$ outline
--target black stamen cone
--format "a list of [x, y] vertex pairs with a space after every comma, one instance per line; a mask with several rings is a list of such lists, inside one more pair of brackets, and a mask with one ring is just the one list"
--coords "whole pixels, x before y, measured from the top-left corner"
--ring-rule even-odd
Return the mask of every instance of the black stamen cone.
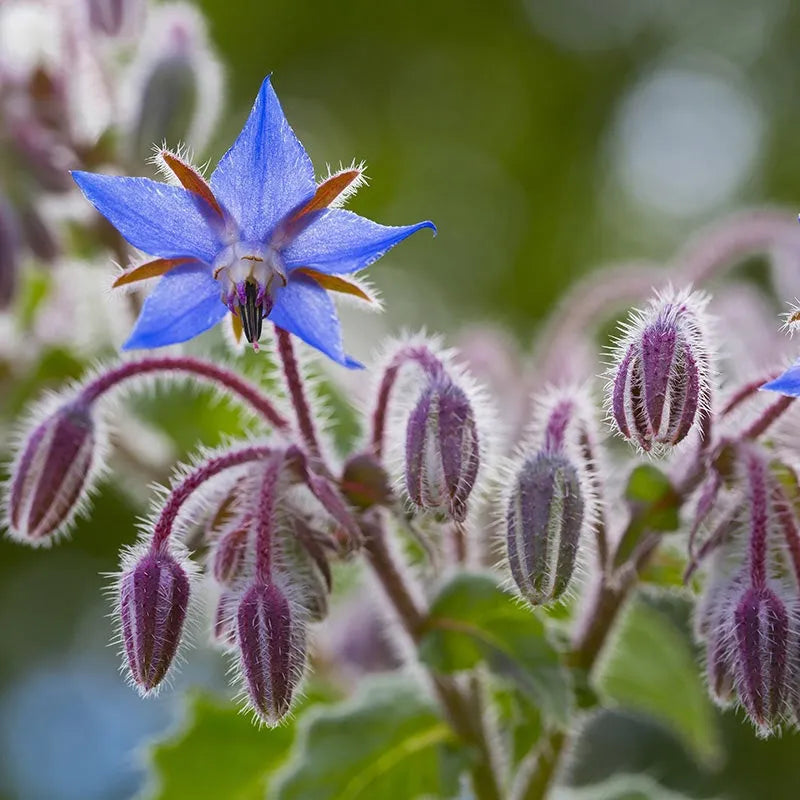
[[246, 338], [249, 343], [257, 342], [261, 338], [263, 317], [263, 308], [262, 304], [257, 302], [258, 288], [255, 283], [247, 282], [245, 285], [246, 303], [239, 305], [239, 311], [242, 322], [243, 331]]

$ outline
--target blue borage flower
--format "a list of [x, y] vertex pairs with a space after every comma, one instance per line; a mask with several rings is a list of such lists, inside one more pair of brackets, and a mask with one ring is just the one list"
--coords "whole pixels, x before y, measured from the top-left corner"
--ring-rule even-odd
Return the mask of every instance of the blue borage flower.
[[128, 242], [157, 259], [128, 269], [117, 278], [115, 286], [163, 275], [153, 292], [147, 297], [137, 323], [123, 349], [153, 348], [189, 340], [215, 325], [229, 312], [237, 340], [243, 334], [256, 348], [265, 317], [345, 366], [361, 366], [345, 354], [338, 317], [329, 291], [348, 293], [366, 300], [371, 299], [358, 284], [342, 277], [366, 268], [395, 245], [422, 228], [436, 229], [431, 221], [397, 227], [382, 226], [352, 212], [329, 206], [359, 184], [363, 172], [357, 167], [342, 170], [317, 185], [311, 161], [286, 120], [268, 76], [263, 83], [248, 120], [232, 147], [223, 156], [208, 181], [179, 155], [163, 150], [158, 159], [174, 176], [181, 186], [166, 184], [144, 178], [117, 177], [77, 171], [71, 174], [86, 197], [117, 229]]

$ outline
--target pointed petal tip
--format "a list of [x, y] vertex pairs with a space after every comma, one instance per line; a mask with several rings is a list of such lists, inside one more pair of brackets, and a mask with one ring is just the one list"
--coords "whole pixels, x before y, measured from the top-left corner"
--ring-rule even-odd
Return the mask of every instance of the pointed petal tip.
[[349, 356], [345, 356], [343, 364], [346, 368], [354, 370], [358, 370], [365, 369], [365, 365]]
[[438, 230], [435, 224], [431, 220], [426, 220], [426, 221], [419, 223], [417, 227], [418, 230], [425, 228], [429, 228], [433, 231], [433, 235], [435, 238], [438, 234]]
[[787, 396], [796, 397], [800, 396], [800, 366], [794, 366], [787, 370], [780, 376], [762, 385], [758, 390], [774, 392]]

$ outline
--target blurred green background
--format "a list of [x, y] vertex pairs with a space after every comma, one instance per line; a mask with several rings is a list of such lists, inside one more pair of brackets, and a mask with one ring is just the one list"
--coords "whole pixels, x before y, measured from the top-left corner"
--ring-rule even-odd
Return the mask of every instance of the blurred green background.
[[[665, 258], [696, 227], [734, 208], [763, 202], [798, 204], [800, 168], [797, 52], [800, 48], [800, 5], [789, 0], [431, 0], [425, 4], [398, 0], [299, 3], [294, 0], [201, 0], [211, 38], [227, 68], [228, 106], [206, 155], [215, 160], [238, 131], [263, 76], [271, 71], [287, 115], [318, 166], [365, 159], [371, 181], [350, 204], [354, 210], [385, 223], [403, 224], [430, 217], [440, 228], [436, 240], [419, 234], [370, 271], [389, 304], [385, 319], [347, 324], [453, 330], [468, 322], [489, 321], [509, 327], [526, 348], [547, 311], [573, 280], [596, 265], [622, 258]], [[0, 794], [9, 800], [110, 800], [132, 796], [144, 777], [137, 748], [143, 739], [172, 725], [180, 711], [180, 691], [143, 703], [119, 676], [102, 589], [117, 564], [118, 547], [134, 539], [134, 516], [143, 509], [143, 481], [125, 490], [104, 488], [91, 521], [82, 523], [70, 541], [37, 553], [0, 541]], [[720, 771], [702, 771], [668, 734], [632, 716], [608, 714], [594, 721], [581, 745], [576, 780], [586, 781], [624, 769], [648, 772], [667, 785], [703, 796], [793, 799], [800, 784], [800, 738], [761, 742], [731, 713], [720, 719], [728, 752]], [[174, 440], [174, 455], [185, 454], [197, 437], [208, 444], [239, 426], [235, 416], [206, 408], [208, 397], [162, 396], [138, 408]], [[4, 415], [16, 415], [43, 382], [52, 384], [83, 369], [79, 361], [56, 349], [24, 385], [14, 385], [2, 398]], [[201, 649], [183, 670], [177, 689], [198, 684], [224, 689], [224, 665], [218, 657]], [[347, 341], [356, 356], [367, 355], [371, 339], [351, 326]]]

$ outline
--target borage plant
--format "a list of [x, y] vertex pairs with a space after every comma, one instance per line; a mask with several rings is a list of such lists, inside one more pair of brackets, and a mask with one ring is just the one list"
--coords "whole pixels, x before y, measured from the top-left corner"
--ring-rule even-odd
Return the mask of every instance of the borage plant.
[[[159, 691], [172, 669], [199, 598], [214, 597], [211, 639], [232, 654], [247, 706], [270, 727], [287, 718], [307, 669], [308, 643], [327, 616], [336, 560], [363, 558], [398, 624], [386, 623], [410, 667], [404, 678], [372, 683], [354, 699], [301, 718], [300, 750], [272, 787], [280, 797], [380, 797], [383, 786], [402, 785], [404, 797], [542, 798], [551, 794], [585, 718], [600, 708], [633, 700], [709, 756], [714, 737], [649, 693], [647, 669], [671, 669], [683, 644], [658, 608], [654, 588], [682, 586], [682, 596], [697, 596], [695, 619], [711, 696], [721, 705], [737, 704], [763, 737], [800, 723], [800, 488], [795, 461], [775, 431], [799, 390], [798, 368], [723, 388], [707, 297], [697, 288], [730, 264], [787, 236], [788, 222], [775, 212], [734, 217], [686, 253], [650, 302], [623, 325], [608, 366], [605, 407], [610, 425], [630, 446], [604, 441], [591, 366], [575, 381], [545, 380], [563, 367], [574, 341], [625, 297], [646, 293], [662, 276], [636, 271], [600, 273], [574, 291], [543, 332], [529, 418], [520, 430], [498, 424], [499, 413], [456, 355], [424, 335], [407, 337], [384, 348], [360, 447], [336, 457], [296, 339], [344, 366], [361, 366], [346, 355], [331, 291], [373, 300], [357, 273], [429, 222], [387, 228], [336, 206], [363, 181], [361, 166], [344, 169], [316, 183], [310, 161], [286, 121], [268, 79], [241, 133], [207, 182], [182, 154], [161, 149], [155, 159], [172, 183], [78, 172], [73, 176], [86, 196], [128, 242], [150, 256], [119, 274], [118, 287], [159, 276], [124, 349], [146, 349], [186, 341], [226, 318], [233, 340], [265, 345], [283, 377], [283, 390], [270, 392], [218, 363], [183, 355], [147, 355], [103, 368], [63, 394], [45, 400], [20, 439], [4, 501], [9, 535], [31, 546], [49, 545], [73, 527], [105, 468], [110, 431], [121, 414], [109, 412], [111, 398], [152, 378], [192, 378], [236, 399], [262, 422], [261, 434], [203, 454], [180, 472], [146, 523], [142, 539], [123, 553], [114, 593], [123, 655], [130, 680], [144, 696]], [[696, 678], [678, 670], [676, 691], [690, 691]], [[632, 640], [650, 635], [650, 645], [627, 657]]]

